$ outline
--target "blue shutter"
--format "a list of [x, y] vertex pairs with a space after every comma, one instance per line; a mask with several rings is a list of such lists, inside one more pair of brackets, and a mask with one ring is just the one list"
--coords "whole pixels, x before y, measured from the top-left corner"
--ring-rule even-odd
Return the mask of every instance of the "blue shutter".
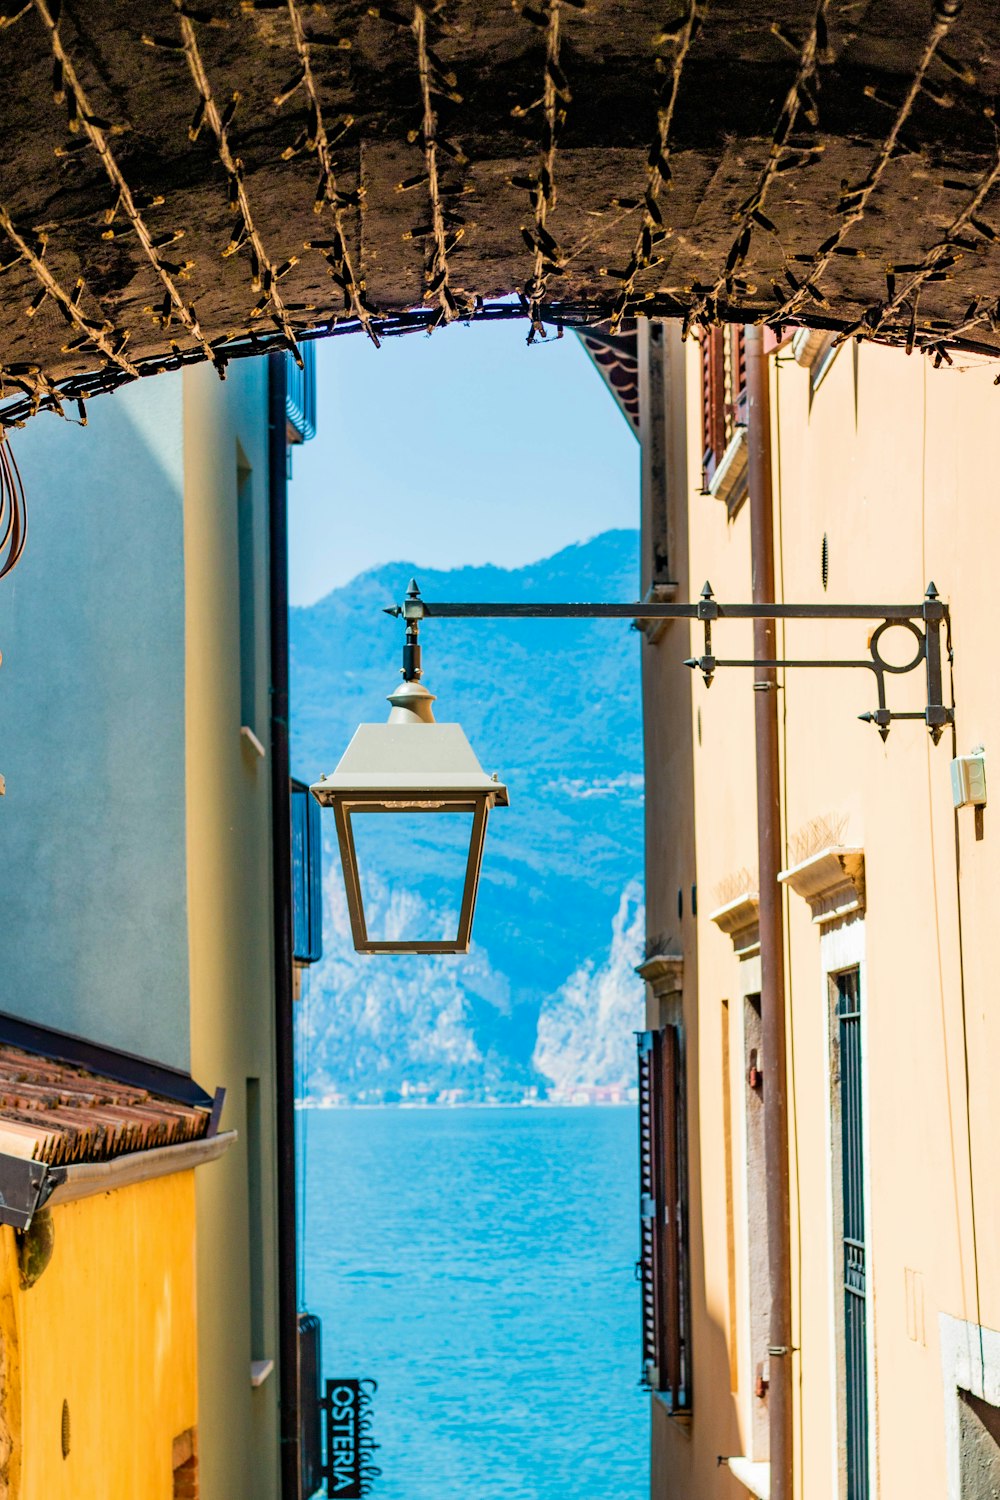
[[310, 964], [322, 958], [322, 857], [320, 807], [304, 783], [293, 780], [290, 785], [292, 852], [293, 957], [297, 963]]

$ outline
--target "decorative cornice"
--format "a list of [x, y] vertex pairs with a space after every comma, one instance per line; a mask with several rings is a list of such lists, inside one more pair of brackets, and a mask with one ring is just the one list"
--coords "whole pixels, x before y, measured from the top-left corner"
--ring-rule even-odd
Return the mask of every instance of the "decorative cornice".
[[719, 1461], [725, 1462], [733, 1476], [743, 1485], [752, 1496], [758, 1497], [758, 1500], [769, 1500], [771, 1491], [770, 1482], [770, 1462], [753, 1461], [746, 1457], [738, 1456]]
[[655, 954], [636, 967], [635, 972], [651, 986], [655, 998], [681, 993], [683, 985], [683, 957], [679, 955]]
[[798, 328], [792, 339], [792, 356], [799, 365], [810, 368], [830, 341], [830, 336], [827, 330], [806, 328]]
[[717, 925], [721, 931], [731, 938], [735, 952], [741, 960], [757, 956], [760, 951], [759, 920], [759, 897], [757, 892], [747, 892], [730, 901], [710, 914], [709, 919]]
[[748, 449], [747, 430], [744, 425], [737, 425], [708, 486], [709, 494], [725, 503], [730, 517], [734, 516], [748, 493]]
[[779, 874], [778, 879], [807, 901], [811, 909], [813, 923], [822, 927], [851, 914], [863, 912], [865, 907], [864, 850], [856, 847], [829, 846]]

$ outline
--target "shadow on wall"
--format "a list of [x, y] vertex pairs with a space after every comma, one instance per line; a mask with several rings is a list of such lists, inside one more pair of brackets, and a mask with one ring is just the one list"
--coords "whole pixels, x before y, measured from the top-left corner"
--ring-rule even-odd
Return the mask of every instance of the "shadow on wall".
[[27, 491], [29, 543], [18, 567], [0, 586], [0, 755], [8, 789], [0, 808], [5, 870], [4, 922], [0, 926], [0, 1008], [186, 1069], [188, 1065], [188, 964], [185, 878], [183, 472], [181, 377], [170, 375], [88, 403], [88, 428], [41, 413], [12, 439]]

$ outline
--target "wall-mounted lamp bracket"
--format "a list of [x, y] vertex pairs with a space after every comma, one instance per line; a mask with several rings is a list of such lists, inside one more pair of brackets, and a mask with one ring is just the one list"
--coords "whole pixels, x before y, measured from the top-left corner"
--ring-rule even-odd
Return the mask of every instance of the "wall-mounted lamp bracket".
[[[943, 625], [950, 659], [950, 615], [933, 582], [929, 583], [923, 600], [916, 605], [759, 603], [755, 604], [720, 604], [707, 581], [696, 603], [647, 600], [631, 603], [547, 603], [427, 602], [421, 596], [413, 580], [403, 605], [388, 607], [384, 612], [407, 621], [403, 676], [410, 680], [411, 658], [407, 654], [411, 647], [416, 651], [416, 673], [419, 677], [419, 646], [415, 643], [421, 618], [613, 618], [649, 621], [683, 619], [703, 622], [703, 653], [684, 664], [701, 672], [707, 687], [722, 668], [845, 668], [871, 670], [876, 680], [878, 707], [858, 716], [875, 726], [884, 741], [894, 720], [923, 720], [935, 744], [954, 719], [953, 709], [944, 704], [941, 631]], [[877, 622], [868, 643], [869, 657], [857, 660], [829, 659], [721, 659], [713, 654], [712, 628], [715, 621], [730, 619], [859, 620]], [[921, 711], [897, 711], [887, 707], [886, 675], [904, 675], [918, 668], [922, 662], [926, 669], [926, 707]], [[894, 627], [909, 630], [916, 643], [915, 655], [906, 663], [894, 664], [883, 657], [880, 647], [885, 633]]]

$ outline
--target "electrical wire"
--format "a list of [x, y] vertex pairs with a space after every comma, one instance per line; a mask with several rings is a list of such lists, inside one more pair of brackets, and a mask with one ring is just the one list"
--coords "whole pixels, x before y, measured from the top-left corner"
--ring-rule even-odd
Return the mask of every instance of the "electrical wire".
[[[803, 1323], [803, 1278], [801, 1268], [803, 1260], [800, 1155], [798, 1132], [795, 1051], [795, 1017], [789, 891], [786, 884], [782, 889], [785, 991], [788, 1010], [786, 1058], [790, 1140], [794, 1145], [794, 1192], [799, 1211], [795, 1215], [798, 1262], [800, 1269], [797, 1292], [797, 1326], [795, 1342], [801, 1347]], [[775, 437], [773, 466], [778, 548], [777, 569], [778, 597], [782, 603], [785, 599], [780, 381], [782, 362], [776, 354], [774, 392]], [[781, 792], [782, 838], [785, 868], [791, 864], [789, 847], [788, 768], [788, 716], [787, 671], [779, 668], [777, 688], [781, 695]], [[799, 1439], [797, 1453], [800, 1466], [805, 1450], [804, 1401], [798, 1401]], [[776, 622], [780, 637], [780, 657], [787, 658], [786, 621], [782, 619]]]
[[0, 579], [12, 571], [22, 555], [26, 541], [27, 525], [25, 494], [20, 472], [7, 438], [0, 432]]

